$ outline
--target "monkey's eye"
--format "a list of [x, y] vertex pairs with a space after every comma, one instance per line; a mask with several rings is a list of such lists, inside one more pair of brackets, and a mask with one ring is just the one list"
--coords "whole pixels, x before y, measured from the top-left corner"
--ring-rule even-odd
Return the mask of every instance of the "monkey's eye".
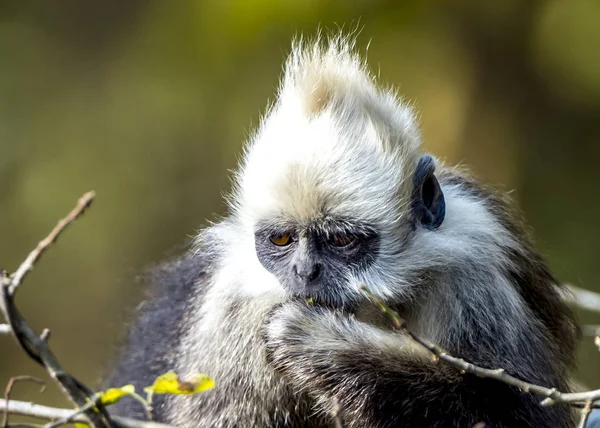
[[289, 245], [292, 241], [292, 239], [291, 235], [287, 233], [282, 233], [284, 234], [271, 235], [269, 238], [272, 243], [277, 246], [285, 246]]
[[340, 234], [335, 234], [328, 240], [329, 244], [335, 247], [346, 247], [354, 243], [355, 239], [354, 237], [350, 235]]

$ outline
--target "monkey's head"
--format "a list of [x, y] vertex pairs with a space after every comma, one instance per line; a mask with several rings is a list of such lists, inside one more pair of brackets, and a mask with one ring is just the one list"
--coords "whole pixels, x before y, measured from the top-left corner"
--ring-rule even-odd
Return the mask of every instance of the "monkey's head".
[[363, 282], [374, 292], [383, 297], [402, 294], [409, 281], [398, 269], [399, 259], [418, 229], [433, 231], [441, 226], [445, 213], [444, 197], [434, 173], [434, 158], [420, 153], [418, 128], [410, 110], [399, 102], [392, 92], [379, 89], [346, 40], [336, 40], [326, 47], [294, 48], [287, 65], [278, 98], [262, 122], [247, 150], [242, 167], [237, 176], [232, 206], [237, 219], [252, 236], [256, 257], [261, 266], [276, 278], [279, 286], [290, 296], [313, 299], [316, 303], [352, 309], [362, 298], [357, 286]]

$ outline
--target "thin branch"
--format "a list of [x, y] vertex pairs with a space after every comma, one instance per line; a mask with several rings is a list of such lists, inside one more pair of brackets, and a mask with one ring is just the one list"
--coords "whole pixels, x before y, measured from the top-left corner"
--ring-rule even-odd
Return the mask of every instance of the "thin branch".
[[571, 285], [566, 285], [566, 289], [563, 294], [563, 298], [567, 301], [581, 308], [591, 311], [596, 312], [600, 312], [600, 294], [578, 287]]
[[[75, 208], [62, 220], [54, 228], [46, 238], [41, 241], [37, 246], [27, 257], [14, 274], [9, 276], [4, 270], [0, 271], [1, 287], [0, 309], [11, 329], [14, 336], [22, 347], [32, 359], [44, 367], [50, 375], [59, 385], [74, 404], [79, 408], [85, 406], [89, 398], [93, 395], [91, 391], [64, 369], [50, 349], [44, 338], [38, 336], [21, 315], [14, 302], [15, 293], [19, 285], [47, 248], [55, 241], [65, 228], [80, 216], [90, 205], [94, 197], [94, 192], [88, 192], [80, 198]], [[102, 404], [97, 405], [98, 413], [94, 410], [89, 410], [84, 414], [95, 428], [104, 428], [114, 426], [108, 413]]]
[[[45, 425], [22, 424], [18, 426], [53, 428], [73, 422], [82, 423], [95, 428], [172, 428], [168, 425], [149, 421], [144, 421], [109, 415], [101, 400], [101, 394], [93, 392], [64, 369], [50, 349], [47, 342], [51, 332], [46, 328], [39, 336], [28, 324], [20, 313], [14, 301], [16, 292], [24, 279], [47, 249], [54, 243], [67, 226], [79, 218], [91, 204], [94, 198], [94, 192], [88, 192], [79, 199], [77, 204], [64, 219], [60, 220], [47, 237], [42, 240], [13, 274], [9, 275], [6, 270], [0, 269], [0, 310], [7, 324], [0, 324], [0, 333], [12, 334], [31, 358], [44, 367], [49, 374], [60, 386], [76, 407], [76, 409], [67, 409], [55, 408], [19, 401], [9, 400], [10, 392], [15, 382], [24, 380], [41, 381], [27, 376], [12, 378], [7, 387], [4, 399], [0, 399], [0, 411], [5, 413], [3, 428], [14, 426], [8, 424], [8, 413], [34, 417], [50, 421]], [[131, 394], [135, 398], [137, 394]]]
[[334, 428], [343, 428], [343, 423], [340, 415], [341, 407], [341, 406], [338, 400], [336, 399], [333, 404], [333, 407], [331, 411], [331, 415], [333, 419], [334, 424]]
[[[70, 409], [50, 407], [27, 402], [11, 400], [8, 404], [5, 399], [0, 399], [0, 411], [8, 411], [9, 414], [28, 416], [44, 420], [53, 420], [70, 418], [73, 413], [78, 411]], [[112, 417], [118, 428], [173, 428], [172, 426], [152, 421], [143, 421], [117, 416]], [[72, 422], [85, 423], [89, 423], [88, 419], [83, 414], [79, 414], [72, 418]]]
[[89, 410], [93, 409], [101, 398], [101, 394], [96, 394], [86, 405], [74, 411], [67, 417], [61, 418], [54, 422], [50, 422], [42, 427], [44, 428], [56, 428], [74, 421], [76, 417], [84, 413]]
[[502, 368], [494, 369], [488, 369], [477, 366], [463, 359], [452, 356], [439, 346], [430, 341], [419, 336], [411, 332], [406, 326], [404, 321], [399, 314], [386, 305], [383, 301], [373, 294], [362, 284], [360, 288], [380, 309], [383, 313], [387, 314], [397, 328], [409, 336], [413, 340], [421, 345], [431, 352], [437, 358], [461, 370], [484, 378], [488, 378], [497, 380], [518, 388], [524, 392], [531, 393], [544, 398], [540, 405], [549, 406], [558, 403], [566, 403], [575, 404], [590, 403], [590, 407], [595, 402], [600, 400], [600, 389], [585, 392], [571, 393], [563, 393], [553, 388], [548, 388], [523, 381], [508, 374]]
[[10, 424], [9, 423], [8, 428], [43, 428], [42, 425], [29, 423], [16, 423], [14, 424]]
[[578, 428], [585, 428], [588, 419], [591, 411], [591, 407], [593, 403], [592, 400], [587, 400], [589, 401], [586, 401], [585, 405], [581, 411], [581, 415], [580, 420], [578, 426]]
[[95, 193], [91, 191], [83, 195], [79, 200], [75, 208], [64, 218], [58, 222], [58, 223], [48, 236], [38, 243], [37, 247], [33, 250], [10, 278], [9, 294], [13, 295], [17, 288], [28, 273], [32, 270], [34, 265], [43, 254], [48, 247], [54, 243], [65, 228], [79, 217], [90, 206], [94, 199]]
[[[12, 390], [16, 383], [23, 382], [33, 382], [42, 386], [40, 392], [43, 392], [45, 389], [45, 385], [46, 385], [44, 381], [38, 378], [31, 376], [13, 376], [9, 381], [6, 386], [4, 394], [4, 398], [8, 403]], [[8, 412], [6, 410], [4, 414], [2, 426], [3, 428], [7, 428], [8, 424]]]
[[51, 335], [51, 331], [47, 328], [45, 328], [40, 335], [40, 339], [47, 343]]
[[585, 325], [581, 327], [582, 333], [585, 336], [589, 336], [594, 337], [600, 335], [600, 325]]

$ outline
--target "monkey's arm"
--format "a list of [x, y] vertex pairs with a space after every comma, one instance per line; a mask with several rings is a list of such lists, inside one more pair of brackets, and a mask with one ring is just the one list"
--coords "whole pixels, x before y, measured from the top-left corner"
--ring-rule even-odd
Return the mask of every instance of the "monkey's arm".
[[281, 305], [273, 313], [265, 327], [265, 336], [268, 358], [272, 365], [294, 384], [312, 394], [324, 411], [329, 411], [335, 402], [339, 403], [345, 424], [351, 427], [383, 427], [406, 426], [449, 427], [471, 427], [483, 421], [486, 427], [568, 427], [568, 410], [559, 406], [548, 408], [541, 407], [537, 398], [496, 381], [461, 373], [455, 368], [439, 362], [435, 363], [428, 353], [400, 332], [388, 332], [357, 320], [350, 316], [298, 302]]

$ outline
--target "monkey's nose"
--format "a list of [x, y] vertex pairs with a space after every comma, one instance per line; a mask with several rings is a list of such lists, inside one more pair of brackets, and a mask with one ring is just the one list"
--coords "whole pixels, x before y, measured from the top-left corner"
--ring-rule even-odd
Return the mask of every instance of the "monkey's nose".
[[322, 268], [320, 263], [305, 263], [301, 264], [294, 264], [292, 269], [295, 276], [303, 281], [307, 283], [316, 280], [320, 276]]

